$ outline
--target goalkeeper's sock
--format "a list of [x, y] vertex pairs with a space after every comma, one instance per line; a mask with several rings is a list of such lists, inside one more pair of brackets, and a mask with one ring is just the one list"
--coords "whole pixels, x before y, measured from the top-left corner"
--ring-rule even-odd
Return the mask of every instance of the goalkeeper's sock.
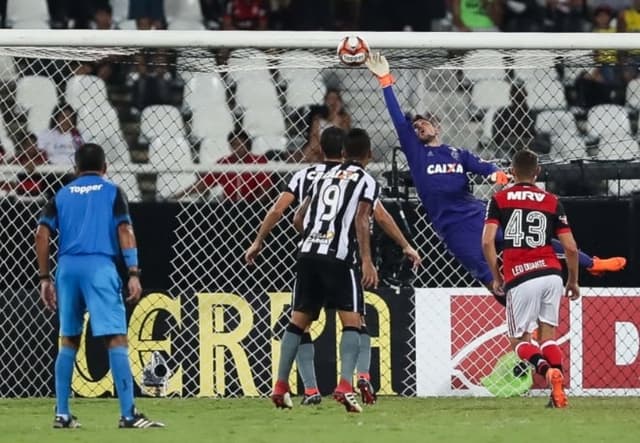
[[69, 399], [71, 392], [71, 385], [76, 353], [75, 349], [71, 347], [61, 346], [57, 355], [55, 365], [55, 381], [56, 403], [56, 415], [65, 416], [70, 417]]
[[562, 366], [563, 354], [556, 341], [551, 340], [547, 341], [541, 345], [541, 351], [543, 356], [547, 361], [552, 368], [556, 368], [562, 370]]
[[317, 386], [317, 382], [314, 364], [314, 360], [315, 348], [309, 333], [307, 332], [302, 334], [296, 357], [297, 366], [304, 385], [306, 395], [311, 395], [318, 392]]
[[359, 331], [359, 348], [357, 361], [356, 365], [356, 369], [358, 378], [364, 378], [368, 380], [370, 379], [369, 373], [370, 369], [371, 355], [371, 338], [369, 334], [366, 326], [362, 326]]
[[286, 383], [288, 383], [290, 372], [297, 353], [299, 345], [301, 341], [304, 330], [300, 328], [292, 323], [290, 323], [286, 329], [281, 342], [279, 366], [278, 364], [277, 380]]
[[515, 351], [519, 358], [522, 360], [530, 362], [539, 374], [545, 376], [549, 368], [549, 364], [543, 356], [541, 351], [539, 347], [531, 343], [527, 342], [521, 342], [516, 346]]
[[[594, 264], [594, 258], [579, 250], [578, 253], [578, 258], [579, 266], [583, 268], [592, 268]], [[560, 242], [556, 239], [552, 239], [552, 246], [556, 254], [564, 257], [565, 252]]]
[[340, 370], [341, 377], [341, 385], [345, 385], [342, 381], [348, 381], [352, 380], [358, 357], [360, 337], [360, 333], [359, 328], [353, 327], [343, 327], [340, 345], [341, 371]]
[[121, 412], [121, 416], [127, 419], [133, 418], [134, 408], [133, 383], [132, 374], [128, 354], [128, 348], [124, 346], [109, 347], [109, 362], [118, 396]]

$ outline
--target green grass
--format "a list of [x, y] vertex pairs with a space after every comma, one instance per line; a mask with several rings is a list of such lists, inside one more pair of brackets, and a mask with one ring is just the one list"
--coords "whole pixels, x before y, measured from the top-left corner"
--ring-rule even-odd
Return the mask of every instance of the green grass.
[[366, 408], [363, 414], [348, 414], [328, 396], [319, 407], [298, 407], [299, 398], [295, 398], [296, 407], [289, 411], [275, 410], [267, 399], [138, 399], [137, 406], [150, 417], [167, 423], [167, 429], [117, 430], [117, 401], [112, 399], [72, 399], [72, 408], [84, 427], [80, 430], [55, 430], [51, 428], [53, 399], [0, 399], [0, 442], [14, 443], [29, 442], [46, 443], [69, 442], [106, 443], [136, 443], [257, 442], [280, 443], [329, 442], [333, 443], [470, 442], [514, 442], [611, 443], [640, 441], [638, 425], [640, 398], [572, 398], [570, 408], [563, 410], [545, 409], [545, 398], [484, 399], [432, 399], [382, 398], [376, 406]]

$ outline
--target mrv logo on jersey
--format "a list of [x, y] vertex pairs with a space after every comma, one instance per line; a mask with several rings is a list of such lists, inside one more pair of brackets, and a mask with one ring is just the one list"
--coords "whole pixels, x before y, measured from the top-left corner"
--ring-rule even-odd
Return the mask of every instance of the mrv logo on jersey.
[[507, 191], [507, 200], [529, 200], [533, 201], [542, 202], [545, 197], [544, 193], [529, 191]]

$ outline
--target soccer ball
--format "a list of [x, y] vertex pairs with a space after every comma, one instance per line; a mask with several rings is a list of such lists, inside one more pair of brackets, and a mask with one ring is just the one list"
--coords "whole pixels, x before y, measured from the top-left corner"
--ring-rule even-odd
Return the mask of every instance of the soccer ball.
[[364, 63], [369, 55], [370, 50], [367, 42], [362, 37], [356, 36], [347, 36], [340, 41], [337, 48], [337, 54], [340, 61], [344, 64], [350, 66], [358, 66]]

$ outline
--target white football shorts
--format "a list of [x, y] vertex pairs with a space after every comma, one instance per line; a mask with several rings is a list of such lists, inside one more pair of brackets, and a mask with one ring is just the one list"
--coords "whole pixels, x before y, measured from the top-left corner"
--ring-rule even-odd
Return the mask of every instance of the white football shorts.
[[538, 326], [538, 322], [543, 322], [553, 326], [558, 326], [560, 301], [564, 291], [564, 285], [561, 277], [557, 275], [546, 275], [527, 280], [510, 289], [506, 295], [506, 314], [509, 337], [518, 338], [527, 332], [532, 333]]

